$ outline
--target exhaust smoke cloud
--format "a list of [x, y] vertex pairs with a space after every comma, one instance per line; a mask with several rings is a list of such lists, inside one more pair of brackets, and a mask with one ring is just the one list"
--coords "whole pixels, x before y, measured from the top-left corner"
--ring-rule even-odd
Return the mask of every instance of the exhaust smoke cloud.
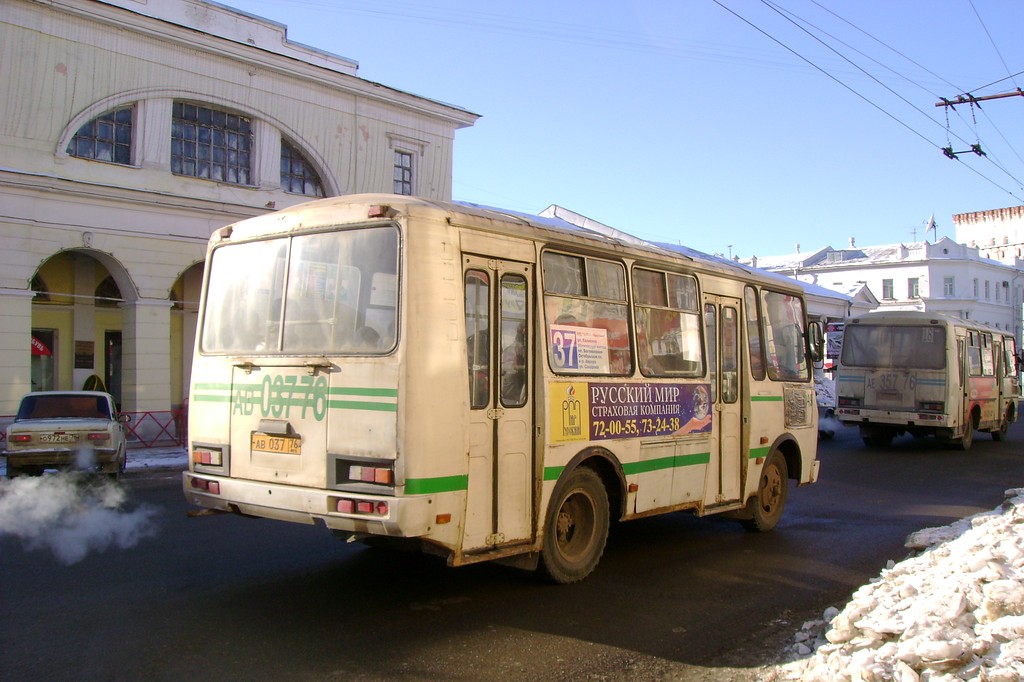
[[64, 564], [76, 563], [92, 552], [101, 552], [113, 547], [127, 549], [156, 534], [155, 508], [142, 506], [128, 512], [122, 509], [127, 497], [125, 491], [114, 481], [77, 472], [63, 472], [35, 477], [22, 477], [0, 481], [0, 536], [10, 536], [20, 540], [30, 550], [47, 549]]

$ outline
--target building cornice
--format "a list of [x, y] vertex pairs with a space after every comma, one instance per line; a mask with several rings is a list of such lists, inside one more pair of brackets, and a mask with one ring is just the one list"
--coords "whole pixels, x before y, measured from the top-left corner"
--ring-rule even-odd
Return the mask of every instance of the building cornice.
[[[323, 86], [385, 104], [397, 105], [445, 121], [457, 128], [472, 126], [480, 116], [460, 107], [436, 101], [363, 79], [355, 75], [338, 71], [325, 58], [315, 59], [316, 55], [326, 56], [331, 54], [296, 43], [287, 43], [293, 48], [291, 56], [257, 44], [243, 43], [154, 17], [100, 0], [34, 0], [33, 3], [104, 24], [122, 31], [127, 29], [175, 45], [223, 56], [256, 69], [264, 69], [288, 78], [301, 78]], [[213, 3], [197, 3], [219, 12], [228, 11], [247, 21], [260, 21], [272, 27], [281, 25]], [[343, 58], [331, 55], [336, 61]]]

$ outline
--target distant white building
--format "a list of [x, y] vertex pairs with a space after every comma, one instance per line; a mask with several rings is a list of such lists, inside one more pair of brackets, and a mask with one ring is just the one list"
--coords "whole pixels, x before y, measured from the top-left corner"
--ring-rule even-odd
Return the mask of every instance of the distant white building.
[[981, 256], [1007, 263], [1024, 256], [1024, 206], [1011, 207], [952, 215], [952, 220], [956, 230], [956, 241], [971, 247], [977, 247]]
[[0, 385], [0, 415], [12, 415], [22, 394], [32, 389], [78, 389], [95, 375], [105, 382], [126, 411], [171, 411], [186, 398], [206, 242], [213, 230], [235, 221], [319, 197], [360, 192], [393, 192], [450, 200], [454, 133], [475, 123], [477, 114], [359, 78], [355, 61], [288, 40], [285, 26], [216, 3], [195, 0], [3, 0], [0, 16], [3, 74], [0, 80]]
[[1002, 261], [983, 256], [976, 247], [959, 244], [948, 238], [943, 238], [935, 243], [919, 242], [878, 246], [857, 247], [852, 239], [849, 247], [841, 249], [826, 247], [814, 252], [749, 259], [748, 264], [840, 292], [851, 292], [855, 287], [868, 288], [877, 299], [879, 310], [913, 310], [943, 312], [992, 325], [996, 329], [1014, 331], [1019, 346], [1021, 339], [1021, 305], [1024, 300], [1024, 275], [1021, 257], [1008, 253]]

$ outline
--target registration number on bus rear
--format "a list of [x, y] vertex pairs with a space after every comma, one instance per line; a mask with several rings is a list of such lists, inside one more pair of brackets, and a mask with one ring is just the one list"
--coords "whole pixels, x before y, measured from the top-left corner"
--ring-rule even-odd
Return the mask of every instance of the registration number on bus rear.
[[296, 455], [301, 455], [301, 437], [288, 437], [271, 435], [257, 432], [253, 432], [251, 438], [251, 449], [255, 451], [268, 452], [277, 454]]

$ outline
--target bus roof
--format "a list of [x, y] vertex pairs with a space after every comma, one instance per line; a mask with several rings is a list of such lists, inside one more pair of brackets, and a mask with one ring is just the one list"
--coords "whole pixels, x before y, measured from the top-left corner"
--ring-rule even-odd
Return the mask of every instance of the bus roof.
[[566, 244], [583, 242], [594, 248], [609, 249], [642, 258], [683, 260], [698, 263], [704, 268], [718, 271], [733, 277], [771, 283], [777, 288], [803, 290], [800, 282], [778, 274], [756, 269], [722, 257], [709, 254], [678, 244], [651, 242], [593, 221], [577, 224], [561, 217], [537, 215], [467, 202], [448, 202], [417, 197], [387, 194], [350, 194], [310, 201], [267, 214], [243, 220], [216, 231], [211, 238], [211, 243], [230, 236], [246, 238], [285, 233], [297, 229], [313, 227], [317, 222], [299, 218], [312, 210], [325, 216], [334, 209], [384, 205], [400, 214], [411, 214], [420, 209], [441, 211], [491, 221], [496, 231], [533, 238], [542, 238]]
[[873, 311], [847, 320], [849, 324], [891, 323], [926, 324], [930, 321], [939, 321], [951, 324], [1009, 335], [1009, 331], [999, 330], [988, 323], [965, 319], [958, 316], [936, 311], [893, 311]]

